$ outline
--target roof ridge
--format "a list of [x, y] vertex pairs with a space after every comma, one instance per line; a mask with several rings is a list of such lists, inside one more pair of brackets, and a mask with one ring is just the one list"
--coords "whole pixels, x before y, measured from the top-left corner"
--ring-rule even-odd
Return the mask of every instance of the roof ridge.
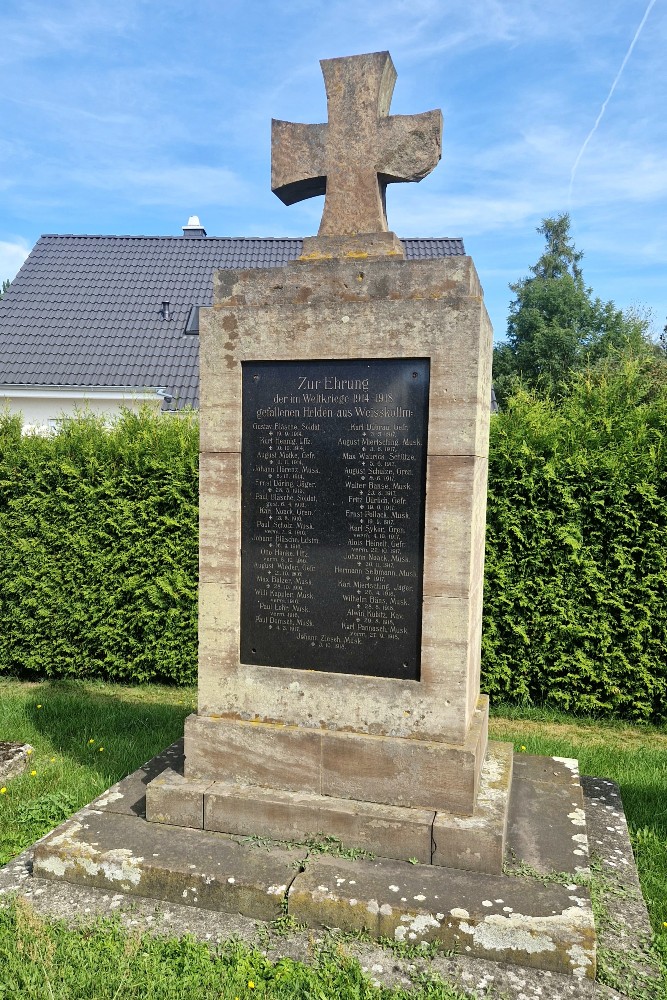
[[[125, 240], [174, 240], [180, 243], [192, 243], [192, 240], [185, 240], [183, 236], [170, 234], [166, 235], [109, 234], [44, 233], [38, 238], [43, 239], [96, 239]], [[283, 236], [208, 236], [198, 238], [197, 242], [206, 241], [215, 241], [250, 242], [255, 241], [270, 242], [302, 242], [305, 237]], [[443, 241], [456, 242], [464, 240], [461, 236], [429, 236], [425, 237], [400, 237], [400, 241], [421, 242]]]
[[[185, 238], [181, 235], [147, 235], [125, 234], [87, 234], [65, 233], [44, 233], [38, 238], [43, 239], [91, 239], [132, 240], [171, 240], [190, 245], [196, 240]], [[297, 242], [302, 242], [304, 237], [282, 236], [273, 237], [259, 236], [248, 237], [226, 236], [208, 236], [197, 238], [196, 243], [225, 240], [236, 242], [247, 242], [259, 240], [265, 242], [271, 241], [282, 242], [290, 241]]]

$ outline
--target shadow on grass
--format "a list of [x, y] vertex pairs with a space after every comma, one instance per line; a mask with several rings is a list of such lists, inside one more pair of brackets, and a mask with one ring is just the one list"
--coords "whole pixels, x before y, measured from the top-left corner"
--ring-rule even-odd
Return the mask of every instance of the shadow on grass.
[[24, 700], [23, 713], [32, 728], [55, 750], [87, 768], [91, 768], [115, 781], [123, 777], [182, 736], [184, 719], [192, 710], [189, 693], [183, 695], [184, 704], [175, 704], [173, 699], [160, 701], [154, 689], [147, 689], [145, 700], [137, 689], [128, 690], [104, 688], [78, 681], [57, 680], [40, 683], [31, 688], [29, 702]]
[[620, 783], [621, 795], [628, 824], [634, 830], [648, 828], [667, 846], [667, 781], [665, 777], [656, 774], [655, 779], [650, 781], [633, 781], [631, 777]]

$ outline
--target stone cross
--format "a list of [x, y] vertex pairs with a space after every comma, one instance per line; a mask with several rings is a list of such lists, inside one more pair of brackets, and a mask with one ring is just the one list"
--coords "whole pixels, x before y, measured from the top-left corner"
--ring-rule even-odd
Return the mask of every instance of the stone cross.
[[421, 181], [437, 164], [441, 154], [442, 116], [439, 110], [413, 115], [388, 115], [389, 108], [397, 73], [387, 51], [321, 61], [327, 97], [328, 124], [305, 124], [272, 120], [272, 190], [287, 205], [325, 193], [325, 204], [319, 231], [319, 236], [340, 236], [388, 232], [384, 190], [389, 182]]

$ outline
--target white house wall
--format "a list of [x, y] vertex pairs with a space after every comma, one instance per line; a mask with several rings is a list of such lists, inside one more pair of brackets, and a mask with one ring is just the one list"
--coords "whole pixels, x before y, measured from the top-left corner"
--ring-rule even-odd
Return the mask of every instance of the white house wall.
[[112, 419], [117, 418], [123, 408], [137, 411], [147, 405], [156, 410], [160, 409], [163, 397], [154, 391], [126, 393], [120, 392], [84, 392], [77, 390], [68, 393], [64, 391], [43, 391], [38, 393], [24, 392], [0, 387], [0, 409], [11, 414], [20, 414], [23, 419], [24, 431], [54, 429], [63, 418], [72, 417], [83, 412]]

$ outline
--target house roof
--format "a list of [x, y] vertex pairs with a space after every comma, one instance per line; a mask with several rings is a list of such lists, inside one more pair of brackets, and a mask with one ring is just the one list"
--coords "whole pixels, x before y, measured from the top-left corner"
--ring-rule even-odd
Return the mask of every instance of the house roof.
[[[300, 256], [302, 241], [294, 238], [160, 237], [42, 235], [0, 303], [0, 385], [161, 387], [173, 398], [168, 407], [198, 406], [198, 337], [184, 334], [191, 307], [212, 304], [212, 271], [221, 268], [279, 267]], [[403, 239], [408, 260], [461, 255], [466, 253], [461, 239]], [[162, 306], [168, 300], [171, 320], [164, 320]]]

